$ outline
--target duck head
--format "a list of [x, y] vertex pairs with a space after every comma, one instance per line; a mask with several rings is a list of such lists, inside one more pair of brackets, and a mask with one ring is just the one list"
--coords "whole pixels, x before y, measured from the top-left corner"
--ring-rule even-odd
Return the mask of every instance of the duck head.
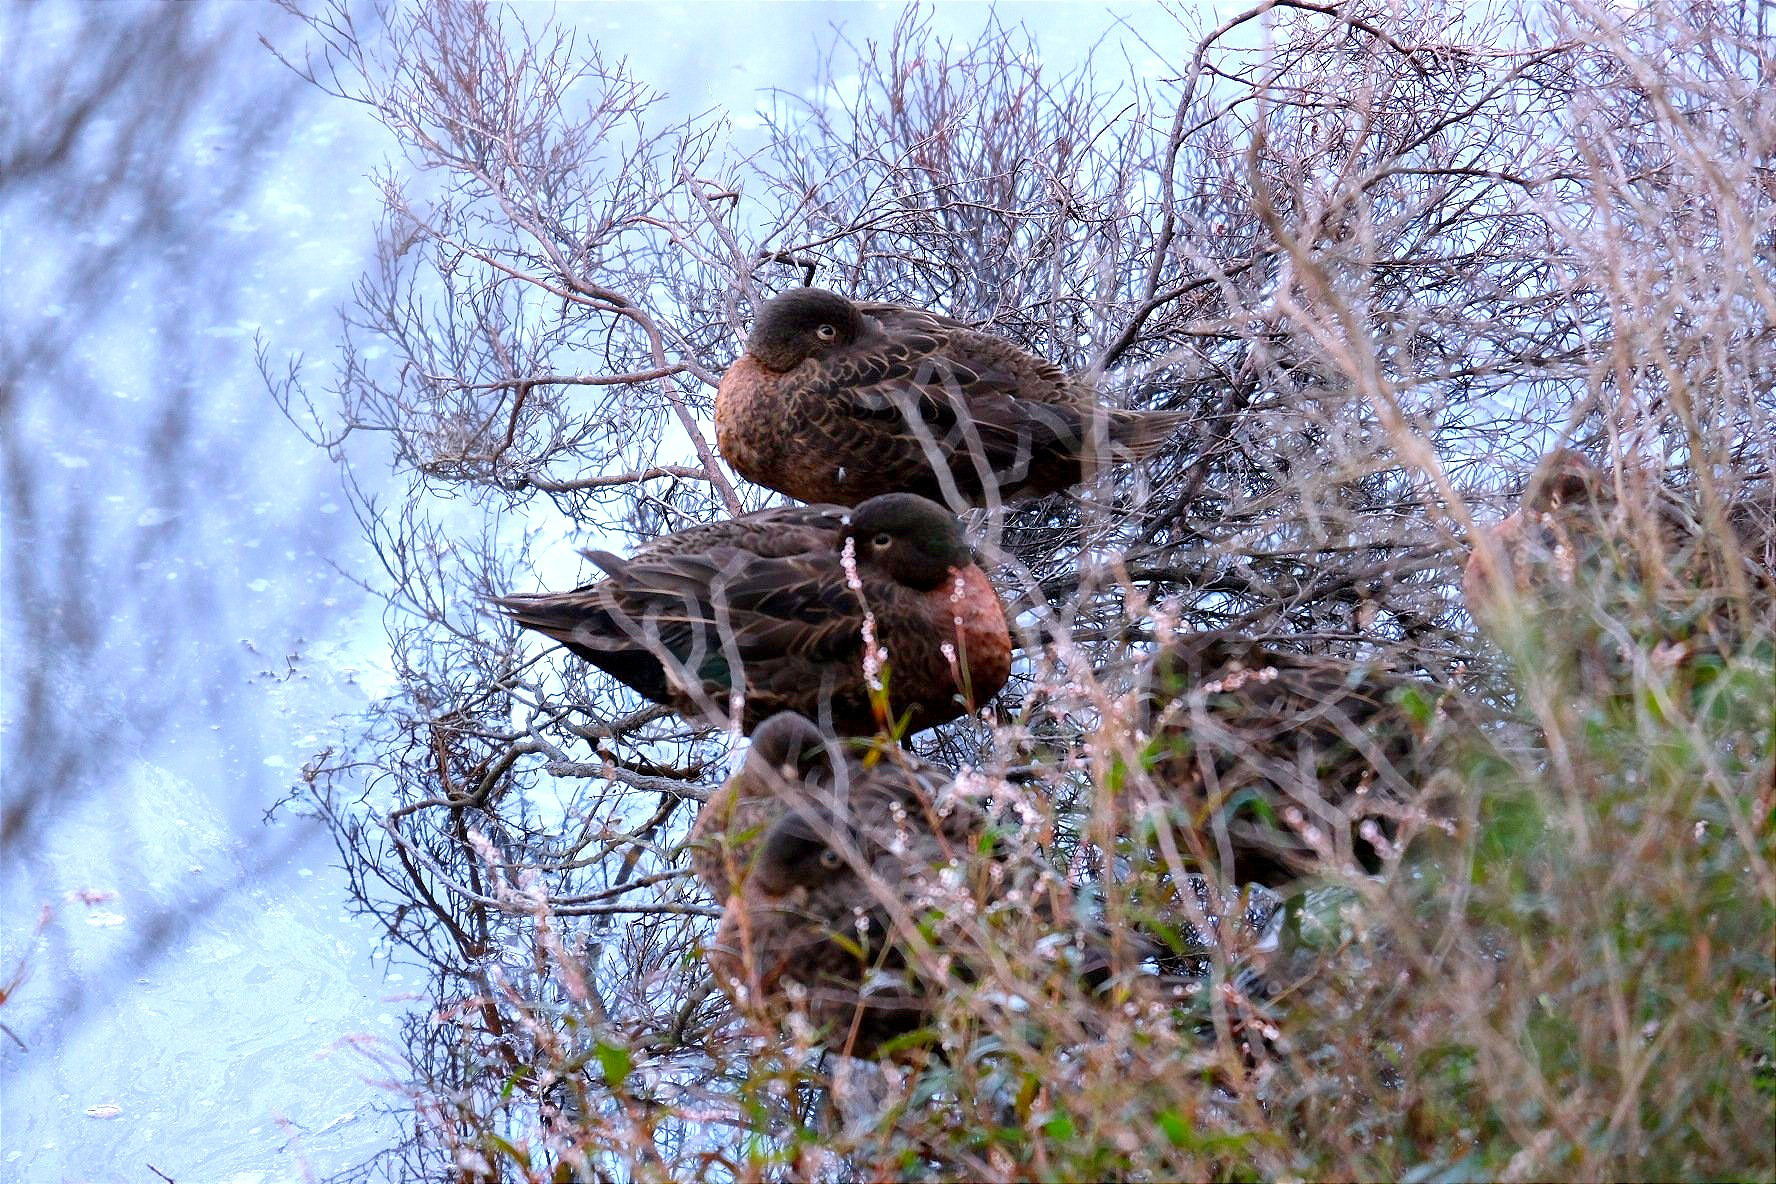
[[952, 569], [969, 566], [974, 562], [960, 521], [942, 506], [917, 494], [884, 494], [864, 501], [852, 513], [843, 535], [854, 542], [858, 562], [884, 572], [900, 584], [921, 591], [933, 590], [948, 581]]
[[756, 782], [767, 786], [801, 784], [812, 776], [831, 771], [834, 762], [828, 739], [810, 719], [796, 712], [783, 710], [764, 721], [752, 735], [742, 766], [745, 774]]
[[810, 357], [854, 343], [867, 332], [866, 320], [851, 301], [826, 289], [807, 287], [792, 289], [773, 298], [762, 306], [746, 342], [746, 351], [766, 367], [777, 372], [789, 371]]

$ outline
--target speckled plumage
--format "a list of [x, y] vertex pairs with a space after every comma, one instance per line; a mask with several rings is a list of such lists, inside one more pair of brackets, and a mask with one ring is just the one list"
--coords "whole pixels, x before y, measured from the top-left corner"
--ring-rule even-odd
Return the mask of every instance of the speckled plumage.
[[1454, 725], [1439, 717], [1435, 688], [1370, 664], [1324, 655], [1305, 655], [1263, 645], [1232, 632], [1212, 631], [1179, 638], [1162, 648], [1147, 668], [1148, 726], [1154, 743], [1153, 780], [1194, 834], [1193, 850], [1207, 855], [1233, 883], [1282, 888], [1314, 869], [1321, 857], [1308, 833], [1317, 833], [1325, 847], [1375, 872], [1383, 861], [1379, 848], [1400, 833], [1400, 823], [1424, 801], [1422, 779], [1432, 767], [1433, 744]]
[[990, 488], [1003, 498], [1042, 495], [1077, 484], [1096, 463], [1149, 456], [1187, 418], [1183, 413], [1116, 410], [1100, 406], [1090, 385], [1011, 343], [937, 314], [892, 304], [856, 303], [819, 288], [786, 291], [763, 306], [744, 353], [726, 372], [716, 398], [717, 443], [725, 459], [747, 479], [805, 501], [851, 504], [888, 491], [911, 491], [942, 501], [981, 504]]
[[[1643, 466], [1629, 464], [1616, 473], [1605, 471], [1571, 449], [1559, 449], [1542, 458], [1521, 496], [1518, 509], [1497, 524], [1484, 526], [1463, 571], [1463, 594], [1475, 620], [1493, 632], [1508, 624], [1511, 604], [1540, 634], [1556, 623], [1581, 632], [1564, 640], [1591, 647], [1615, 645], [1582, 619], [1604, 614], [1631, 619], [1644, 615], [1648, 593], [1659, 594], [1658, 616], [1673, 640], [1699, 633], [1714, 633], [1713, 646], [1730, 646], [1740, 630], [1733, 624], [1730, 599], [1736, 579], [1766, 603], [1776, 587], [1776, 495], [1766, 479], [1722, 491], [1733, 498], [1721, 508], [1732, 539], [1712, 539], [1694, 502]], [[1732, 559], [1741, 570], [1725, 570]]]
[[[799, 711], [839, 734], [869, 734], [879, 727], [866, 682], [863, 633], [867, 608], [888, 664], [888, 694], [894, 719], [907, 712], [912, 730], [943, 723], [990, 700], [1009, 675], [1010, 640], [997, 594], [968, 551], [955, 516], [923, 498], [890, 494], [849, 510], [832, 505], [764, 510], [655, 539], [627, 560], [595, 555], [610, 577], [567, 593], [504, 597], [496, 601], [521, 624], [550, 636], [647, 697], [693, 718], [725, 723], [732, 689], [741, 688], [743, 731], [782, 709]], [[846, 543], [854, 549], [856, 588], [844, 565]]]
[[890, 746], [819, 741], [808, 721], [778, 715], [759, 730], [773, 749], [748, 763], [705, 807], [693, 831], [693, 864], [710, 889], [728, 898], [722, 921], [705, 953], [717, 980], [743, 1010], [760, 1018], [779, 1019], [793, 1003], [836, 1047], [864, 1056], [883, 1040], [921, 1025], [930, 1005], [921, 988], [905, 975], [900, 949], [890, 940], [897, 905], [910, 905], [919, 883], [939, 867], [968, 857], [986, 823], [977, 807], [949, 796], [950, 772]]
[[[975, 977], [971, 944], [989, 912], [1049, 937], [1054, 969], [1095, 986], [1106, 979], [1114, 962], [1107, 935], [1077, 921], [1070, 891], [1022, 834], [993, 823], [979, 802], [965, 795], [949, 771], [882, 742], [823, 740], [808, 721], [778, 715], [759, 729], [760, 750], [705, 808], [692, 833], [693, 867], [726, 901], [723, 919], [705, 954], [718, 981], [744, 1012], [773, 1027], [797, 1011], [837, 1050], [872, 1056], [884, 1041], [924, 1025], [949, 988]], [[933, 978], [908, 948], [915, 931], [920, 942], [944, 954], [949, 969]], [[1121, 943], [1138, 962], [1148, 945], [1132, 935]]]

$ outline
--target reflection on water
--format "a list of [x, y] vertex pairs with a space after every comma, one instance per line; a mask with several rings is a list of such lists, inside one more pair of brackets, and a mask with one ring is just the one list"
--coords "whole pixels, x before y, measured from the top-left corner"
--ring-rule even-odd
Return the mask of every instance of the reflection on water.
[[349, 1041], [354, 1034], [391, 1035], [401, 1006], [398, 981], [384, 985], [369, 963], [367, 935], [327, 902], [341, 891], [326, 875], [308, 827], [285, 825], [242, 837], [192, 783], [144, 764], [120, 788], [129, 803], [121, 812], [89, 808], [59, 825], [42, 862], [55, 870], [38, 884], [81, 884], [87, 899], [59, 900], [56, 927], [17, 1009], [20, 1032], [33, 1051], [10, 1057], [5, 1101], [7, 1138], [2, 1162], [31, 1169], [17, 1178], [139, 1178], [149, 1163], [178, 1179], [281, 1178], [296, 1175], [303, 1160], [324, 1172], [369, 1156], [388, 1136], [374, 1109], [382, 1096], [361, 1081], [365, 1066]]
[[366, 130], [328, 116], [255, 43], [280, 15], [268, 8], [14, 5], [3, 16], [8, 120], [0, 165], [5, 241], [0, 288], [0, 456], [4, 461], [4, 882], [0, 892], [4, 1139], [0, 1175], [10, 1179], [289, 1179], [346, 1168], [388, 1141], [391, 1125], [353, 1039], [393, 1033], [406, 1002], [371, 960], [377, 928], [341, 913], [346, 894], [321, 828], [300, 817], [267, 818], [337, 714], [361, 708], [375, 670], [354, 671], [374, 649], [361, 595], [327, 566], [346, 534], [328, 470], [272, 412], [253, 364], [251, 331], [259, 325], [291, 347], [326, 348], [330, 313], [360, 265], [371, 205], [367, 186], [318, 163], [373, 158]]

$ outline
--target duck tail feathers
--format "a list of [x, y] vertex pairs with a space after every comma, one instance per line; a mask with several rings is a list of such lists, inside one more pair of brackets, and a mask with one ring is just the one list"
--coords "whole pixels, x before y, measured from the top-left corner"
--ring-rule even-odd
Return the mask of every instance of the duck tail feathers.
[[1182, 411], [1121, 411], [1114, 413], [1110, 428], [1110, 438], [1117, 448], [1129, 454], [1135, 459], [1144, 459], [1160, 451], [1178, 429], [1191, 420], [1191, 413]]

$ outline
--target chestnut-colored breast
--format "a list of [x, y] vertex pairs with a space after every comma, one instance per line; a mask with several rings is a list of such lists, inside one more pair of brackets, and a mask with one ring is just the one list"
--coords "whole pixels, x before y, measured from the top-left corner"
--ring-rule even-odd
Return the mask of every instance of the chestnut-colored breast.
[[[785, 450], [791, 445], [790, 434], [785, 428], [788, 410], [777, 392], [782, 375], [767, 368], [750, 354], [742, 354], [726, 371], [719, 386], [715, 402], [716, 439], [719, 452], [732, 468], [753, 483], [776, 488], [771, 478], [785, 468]], [[784, 491], [803, 500], [818, 500], [794, 491]]]
[[967, 686], [957, 688], [975, 708], [987, 702], [1008, 680], [1010, 669], [1010, 640], [1003, 608], [995, 588], [977, 565], [951, 571], [951, 580], [925, 595], [937, 634], [954, 638], [959, 659], [967, 673]]
[[1491, 543], [1491, 555], [1487, 553], [1485, 542], [1477, 542], [1463, 569], [1463, 592], [1469, 611], [1477, 621], [1488, 622], [1507, 596], [1523, 593], [1518, 567], [1528, 525], [1525, 511], [1519, 510], [1495, 525], [1478, 527]]

